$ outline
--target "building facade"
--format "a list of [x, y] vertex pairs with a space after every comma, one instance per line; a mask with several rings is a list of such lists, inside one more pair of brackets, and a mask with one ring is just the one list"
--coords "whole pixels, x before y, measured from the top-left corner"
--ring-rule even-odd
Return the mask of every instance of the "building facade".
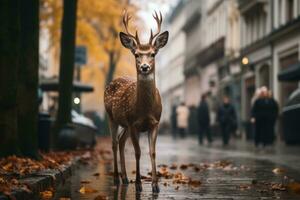
[[201, 95], [208, 94], [208, 102], [210, 106], [211, 115], [211, 119], [212, 126], [216, 121], [216, 113], [220, 98], [220, 94], [227, 89], [222, 83], [228, 83], [227, 79], [229, 75], [226, 71], [228, 67], [227, 56], [238, 56], [239, 44], [237, 37], [239, 37], [238, 30], [239, 32], [239, 16], [237, 13], [236, 2], [230, 0], [226, 1], [218, 0], [212, 0], [210, 1], [188, 1], [186, 8], [187, 17], [185, 25], [183, 29], [186, 33], [186, 56], [184, 72], [185, 78], [185, 100], [188, 105], [193, 106], [197, 106], [199, 103]]
[[251, 1], [241, 0], [238, 1], [241, 18], [241, 53], [240, 60], [245, 59], [250, 63], [239, 64], [242, 70], [241, 76], [242, 94], [241, 102], [242, 104], [241, 114], [244, 121], [248, 121], [250, 117], [251, 99], [254, 93], [255, 89], [262, 86], [266, 86], [273, 91], [274, 97], [279, 103], [281, 109], [285, 104], [290, 94], [298, 87], [298, 83], [282, 83], [278, 81], [278, 74], [288, 69], [299, 62], [300, 58], [299, 50], [300, 46], [300, 0], [259, 0]]
[[171, 114], [174, 109], [179, 103], [183, 101], [183, 95], [184, 93], [183, 88], [184, 78], [183, 73], [183, 69], [185, 57], [185, 40], [186, 42], [185, 33], [181, 30], [185, 20], [185, 16], [182, 10], [184, 6], [184, 1], [180, 1], [171, 14], [168, 16], [165, 24], [168, 28], [170, 34], [168, 44], [162, 51], [158, 56], [158, 65], [157, 71], [158, 87], [160, 91], [162, 97], [163, 111], [161, 121], [169, 123]]
[[[212, 123], [214, 123], [216, 108], [223, 94], [229, 96], [236, 109], [240, 123], [240, 130], [247, 130], [251, 116], [252, 99], [256, 89], [262, 86], [268, 87], [273, 93], [275, 99], [279, 102], [280, 108], [284, 106], [292, 92], [300, 86], [298, 82], [287, 83], [278, 81], [278, 76], [300, 63], [300, 0], [188, 0], [180, 2], [171, 14], [169, 22], [171, 37], [170, 44], [163, 54], [168, 56], [161, 60], [163, 67], [158, 71], [161, 81], [160, 85], [164, 100], [165, 119], [170, 118], [171, 107], [182, 100], [190, 107], [198, 105], [202, 94], [208, 94], [212, 118]], [[177, 74], [179, 71], [182, 75]], [[175, 74], [174, 70], [178, 70]]]

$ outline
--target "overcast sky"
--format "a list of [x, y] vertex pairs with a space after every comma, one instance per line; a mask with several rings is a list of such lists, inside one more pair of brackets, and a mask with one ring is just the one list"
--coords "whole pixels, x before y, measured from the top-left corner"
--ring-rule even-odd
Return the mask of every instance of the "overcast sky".
[[149, 36], [150, 32], [150, 28], [155, 29], [157, 28], [156, 23], [151, 14], [155, 11], [160, 11], [162, 14], [164, 20], [168, 14], [172, 9], [177, 4], [178, 0], [131, 0], [131, 2], [137, 5], [140, 9], [138, 13], [139, 16], [144, 24], [145, 28], [148, 32], [139, 33], [140, 37], [144, 42]]

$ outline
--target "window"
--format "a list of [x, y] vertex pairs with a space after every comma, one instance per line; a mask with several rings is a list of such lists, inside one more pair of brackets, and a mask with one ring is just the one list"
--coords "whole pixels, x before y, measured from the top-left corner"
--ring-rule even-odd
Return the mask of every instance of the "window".
[[293, 18], [294, 4], [294, 0], [288, 0], [287, 2], [287, 6], [286, 15], [287, 21], [291, 21]]
[[[282, 14], [282, 9], [281, 8], [283, 4], [282, 3], [283, 0], [279, 0], [278, 3], [278, 9], [277, 7], [278, 11], [277, 9], [278, 15], [278, 25], [280, 26], [282, 22], [281, 20], [283, 13]], [[276, 12], [275, 13], [276, 15]]]
[[[298, 83], [296, 82], [283, 82], [281, 83], [280, 84], [281, 88], [281, 92], [280, 99], [281, 105], [285, 105], [285, 104], [287, 101], [290, 94], [298, 88]], [[298, 63], [299, 62], [298, 57], [298, 51], [295, 52], [280, 58], [279, 62], [280, 66], [280, 70], [284, 70], [287, 69], [294, 64]]]

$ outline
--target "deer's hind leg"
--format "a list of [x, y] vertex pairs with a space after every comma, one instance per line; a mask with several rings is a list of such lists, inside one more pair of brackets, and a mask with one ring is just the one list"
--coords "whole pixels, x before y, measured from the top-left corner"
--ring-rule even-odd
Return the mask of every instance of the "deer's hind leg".
[[118, 124], [113, 121], [114, 120], [109, 119], [109, 123], [110, 131], [112, 139], [112, 148], [113, 152], [114, 166], [114, 184], [117, 185], [120, 183], [118, 169], [117, 150], [118, 152]]
[[119, 136], [119, 149], [120, 155], [121, 169], [121, 173], [122, 183], [124, 184], [128, 184], [129, 182], [127, 176], [125, 162], [125, 158], [124, 151], [126, 142], [129, 135], [128, 129], [124, 128]]

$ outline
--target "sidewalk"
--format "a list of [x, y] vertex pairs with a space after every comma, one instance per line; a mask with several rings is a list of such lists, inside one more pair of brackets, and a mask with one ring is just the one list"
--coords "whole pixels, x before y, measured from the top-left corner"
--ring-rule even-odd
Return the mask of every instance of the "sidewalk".
[[[95, 165], [84, 165], [77, 169], [70, 180], [67, 188], [62, 188], [57, 191], [56, 198], [69, 193], [71, 199], [160, 199], [164, 200], [169, 199], [234, 199], [238, 200], [243, 199], [299, 199], [300, 182], [300, 169], [291, 163], [284, 163], [293, 160], [299, 163], [300, 159], [296, 157], [297, 152], [293, 152], [298, 148], [281, 147], [273, 153], [253, 152], [251, 145], [238, 142], [235, 146], [223, 149], [217, 140], [211, 147], [203, 146], [199, 146], [195, 138], [189, 138], [182, 140], [174, 140], [170, 137], [166, 136], [159, 136], [157, 143], [157, 163], [161, 176], [159, 183], [161, 192], [157, 195], [152, 194], [150, 178], [148, 174], [151, 168], [150, 160], [148, 152], [148, 143], [146, 137], [141, 137], [141, 146], [142, 150], [141, 165], [141, 174], [145, 176], [143, 180], [143, 191], [140, 193], [136, 193], [134, 183], [127, 186], [118, 187], [114, 186], [111, 174], [112, 170], [111, 155], [110, 151], [111, 147], [108, 139], [101, 140], [97, 147], [103, 151], [107, 152], [108, 162], [101, 160]], [[129, 180], [134, 181], [135, 177], [135, 165], [134, 152], [130, 140], [126, 144], [126, 164]], [[243, 151], [236, 150], [240, 146], [244, 146]], [[82, 192], [82, 188], [88, 191], [89, 192]]]
[[41, 156], [40, 160], [35, 160], [27, 158], [12, 156], [0, 159], [0, 200], [6, 200], [10, 199], [15, 200], [28, 199], [32, 200], [37, 199], [51, 199], [56, 188], [64, 184], [66, 180], [72, 176], [73, 169], [77, 163], [83, 160], [87, 160], [84, 157], [87, 151], [73, 151], [69, 152], [41, 153], [40, 156]]
[[225, 148], [222, 145], [222, 140], [218, 139], [213, 142], [212, 146], [205, 145], [200, 147], [204, 151], [208, 151], [212, 153], [223, 153], [225, 157], [227, 154], [233, 157], [244, 157], [262, 160], [268, 160], [277, 164], [284, 165], [300, 172], [300, 146], [289, 146], [281, 142], [276, 142], [273, 146], [269, 146], [265, 148], [261, 148], [257, 149], [254, 145], [254, 143], [250, 141], [245, 141], [237, 139], [232, 139], [229, 146]]

